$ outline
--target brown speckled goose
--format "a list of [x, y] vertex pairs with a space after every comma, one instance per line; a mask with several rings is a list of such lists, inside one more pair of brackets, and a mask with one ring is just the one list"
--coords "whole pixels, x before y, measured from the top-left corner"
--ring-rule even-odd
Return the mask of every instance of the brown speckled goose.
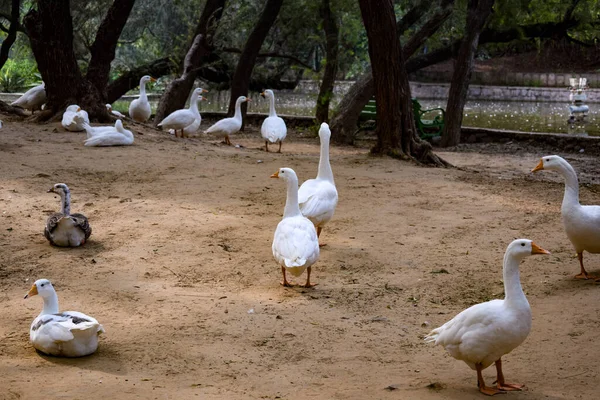
[[44, 234], [51, 244], [62, 247], [76, 247], [84, 244], [91, 234], [92, 230], [86, 217], [82, 214], [70, 214], [70, 191], [67, 185], [63, 183], [57, 183], [47, 192], [52, 192], [60, 195], [61, 199], [61, 211], [50, 216], [47, 221]]

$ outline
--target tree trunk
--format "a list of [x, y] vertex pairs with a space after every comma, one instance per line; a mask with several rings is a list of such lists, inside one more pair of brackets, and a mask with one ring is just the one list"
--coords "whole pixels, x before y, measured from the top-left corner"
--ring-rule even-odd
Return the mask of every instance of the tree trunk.
[[87, 80], [93, 83], [102, 94], [103, 98], [107, 99], [107, 92], [106, 92], [112, 60], [114, 60], [118, 40], [132, 10], [135, 0], [115, 0], [109, 9], [97, 32], [94, 42], [90, 50], [91, 58], [86, 76]]
[[333, 91], [337, 69], [338, 59], [338, 29], [335, 18], [330, 6], [330, 0], [323, 0], [319, 9], [321, 17], [323, 20], [323, 27], [326, 37], [326, 65], [317, 100], [316, 113], [317, 124], [324, 122], [329, 122], [329, 107], [331, 99], [333, 95]]
[[441, 145], [445, 147], [460, 144], [460, 138], [463, 113], [474, 62], [474, 58], [478, 45], [480, 34], [488, 18], [492, 11], [494, 0], [469, 0], [468, 4], [467, 19], [467, 32], [461, 44], [458, 56], [454, 66], [454, 70], [449, 92], [448, 102], [446, 109], [444, 129], [442, 135]]
[[8, 58], [9, 52], [16, 39], [17, 33], [17, 29], [19, 25], [20, 9], [20, 0], [12, 0], [11, 5], [11, 16], [10, 25], [8, 31], [7, 36], [2, 43], [0, 50], [0, 70], [4, 65]]
[[[105, 105], [106, 95], [104, 88], [100, 89], [97, 85], [81, 75], [73, 50], [73, 30], [69, 0], [37, 0], [37, 9], [31, 9], [23, 20], [30, 39], [30, 43], [40, 72], [45, 83], [47, 98], [46, 109], [37, 118], [41, 121], [55, 116], [58, 118], [69, 104], [77, 104], [87, 111], [90, 118], [102, 121], [110, 121]], [[96, 57], [93, 57], [89, 67], [92, 71], [90, 76], [100, 80], [106, 74], [114, 57], [114, 47], [124, 23], [122, 17], [109, 12], [101, 25], [92, 48]], [[115, 0], [110, 10], [124, 12], [127, 0]], [[108, 54], [99, 54], [106, 50]]]
[[[274, 24], [283, 2], [283, 0], [267, 0], [260, 17], [253, 30], [250, 34], [238, 61], [238, 62], [231, 85], [231, 94], [228, 112], [228, 116], [233, 116], [235, 109], [235, 105], [236, 101], [239, 96], [247, 96], [249, 87], [250, 79], [258, 55], [264, 41], [269, 31]], [[242, 116], [245, 117], [247, 108], [247, 102], [242, 103]]]
[[[366, 73], [361, 76], [349, 90], [340, 102], [337, 113], [333, 119], [331, 124], [332, 138], [336, 143], [348, 144], [353, 144], [360, 113], [375, 93], [373, 77], [370, 68]], [[443, 0], [440, 8], [410, 39], [402, 49], [402, 54], [404, 59], [408, 59], [425, 41], [429, 37], [435, 33], [446, 19], [452, 14], [454, 0]], [[423, 8], [423, 3], [431, 4], [425, 1], [420, 3], [412, 10], [407, 13], [398, 23], [398, 35], [401, 34], [400, 30], [406, 30], [418, 20], [415, 15], [420, 15], [428, 11]], [[411, 60], [406, 65], [407, 72], [412, 72], [411, 65]]]
[[214, 48], [212, 39], [222, 15], [226, 0], [208, 0], [205, 5], [197, 26], [195, 35], [190, 45], [190, 47], [182, 63], [182, 75], [171, 82], [165, 91], [159, 102], [154, 120], [155, 124], [159, 123], [167, 116], [174, 111], [184, 108], [186, 102], [193, 87], [196, 78], [198, 74], [198, 70], [210, 55]]

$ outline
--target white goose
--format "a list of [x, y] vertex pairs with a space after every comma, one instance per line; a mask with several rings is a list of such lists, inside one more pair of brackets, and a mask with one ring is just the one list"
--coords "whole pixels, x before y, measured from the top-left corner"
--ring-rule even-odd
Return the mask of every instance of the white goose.
[[236, 101], [235, 108], [235, 112], [233, 117], [223, 119], [217, 122], [206, 130], [205, 133], [212, 133], [224, 135], [226, 145], [231, 145], [231, 142], [229, 136], [230, 135], [237, 132], [241, 129], [242, 123], [241, 103], [245, 102], [249, 102], [251, 100], [244, 96], [240, 96]]
[[598, 277], [588, 274], [583, 265], [583, 251], [587, 251], [591, 253], [600, 253], [600, 206], [594, 205], [581, 205], [579, 201], [579, 187], [577, 174], [571, 165], [561, 157], [556, 155], [541, 157], [539, 164], [531, 171], [534, 172], [541, 170], [551, 170], [556, 171], [564, 177], [565, 181], [565, 190], [561, 210], [563, 223], [567, 236], [575, 248], [579, 260], [581, 271], [575, 278], [580, 279], [595, 279]]
[[316, 179], [309, 179], [302, 184], [299, 190], [299, 201], [300, 209], [303, 215], [313, 222], [317, 230], [317, 236], [319, 236], [324, 225], [333, 217], [338, 201], [338, 195], [334, 180], [333, 174], [329, 160], [329, 144], [331, 132], [327, 123], [322, 123], [319, 131], [319, 135], [321, 144], [318, 171]]
[[[497, 299], [475, 305], [463, 311], [440, 327], [433, 330], [426, 336], [425, 341], [430, 342], [443, 346], [453, 358], [463, 361], [472, 369], [477, 371], [477, 375], [479, 391], [487, 395], [493, 395], [506, 391], [521, 390], [523, 385], [505, 383], [502, 371], [501, 357], [509, 353], [523, 342], [530, 332], [532, 319], [530, 306], [521, 286], [519, 272], [519, 263], [528, 256], [534, 254], [549, 254], [549, 252], [541, 248], [531, 241], [526, 239], [518, 239], [509, 244], [504, 256], [503, 273], [505, 296], [504, 300]], [[482, 370], [488, 367], [494, 362], [497, 370], [497, 384], [496, 388], [486, 386], [482, 374]]]
[[283, 218], [279, 223], [275, 232], [272, 246], [273, 256], [281, 267], [283, 277], [282, 286], [291, 286], [286, 278], [286, 271], [297, 277], [307, 270], [307, 278], [305, 287], [315, 286], [310, 284], [311, 266], [319, 259], [319, 246], [314, 224], [301, 214], [298, 204], [298, 179], [296, 174], [291, 168], [282, 168], [270, 177], [284, 179], [287, 184], [287, 195]]
[[63, 183], [57, 183], [48, 191], [59, 195], [61, 199], [61, 208], [60, 212], [52, 214], [48, 219], [44, 230], [44, 234], [48, 241], [53, 245], [63, 247], [77, 247], [84, 244], [91, 234], [92, 230], [86, 216], [78, 213], [74, 214], [70, 213], [71, 198], [69, 189], [67, 185]]
[[98, 336], [105, 331], [96, 319], [80, 312], [72, 311], [59, 312], [58, 297], [50, 281], [46, 279], [38, 279], [33, 285], [24, 298], [38, 295], [42, 298], [44, 303], [42, 312], [33, 320], [30, 329], [30, 340], [34, 348], [43, 353], [54, 356], [75, 357], [85, 356], [94, 353], [98, 346]]
[[188, 109], [176, 110], [170, 114], [158, 124], [159, 127], [167, 129], [173, 129], [177, 138], [177, 131], [181, 131], [181, 138], [186, 137], [186, 128], [193, 125], [198, 121], [198, 126], [196, 130], [198, 129], [201, 119], [198, 109], [198, 101], [204, 99], [201, 95], [204, 92], [208, 92], [207, 90], [200, 88], [196, 88], [192, 93], [190, 100], [190, 104]]
[[146, 90], [146, 82], [155, 82], [156, 79], [148, 75], [144, 75], [140, 80], [140, 93], [139, 98], [135, 99], [130, 103], [129, 110], [129, 116], [134, 120], [142, 123], [148, 121], [151, 115], [151, 107], [147, 97]]
[[40, 109], [47, 99], [45, 89], [45, 82], [28, 90], [24, 94], [11, 104], [11, 106], [15, 106], [31, 110], [33, 114], [36, 109]]
[[132, 132], [123, 128], [122, 120], [118, 119], [115, 123], [114, 127], [110, 126], [92, 127], [86, 123], [83, 124], [87, 134], [87, 138], [84, 143], [85, 146], [99, 147], [112, 146], [118, 146], [131, 145], [134, 141], [134, 137]]
[[125, 117], [123, 114], [116, 110], [113, 110], [112, 105], [110, 104], [105, 104], [106, 108], [109, 113], [119, 118], [123, 118]]
[[[89, 120], [88, 113], [77, 105], [69, 105], [63, 114], [61, 123], [63, 127], [67, 130], [76, 132], [85, 130], [84, 125], [78, 121], [82, 120], [88, 124], [89, 124]], [[80, 115], [82, 119], [75, 120], [75, 115]]]
[[263, 122], [261, 129], [261, 134], [265, 141], [265, 148], [268, 153], [268, 146], [269, 142], [274, 143], [279, 143], [278, 153], [281, 153], [281, 145], [287, 134], [287, 129], [284, 120], [277, 115], [275, 109], [275, 97], [272, 90], [268, 89], [261, 93], [261, 96], [269, 99], [270, 104], [269, 115]]

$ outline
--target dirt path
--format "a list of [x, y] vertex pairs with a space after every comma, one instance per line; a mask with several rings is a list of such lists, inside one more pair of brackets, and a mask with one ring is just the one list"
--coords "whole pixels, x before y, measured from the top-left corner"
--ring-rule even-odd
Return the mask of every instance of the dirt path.
[[[138, 399], [277, 399], [478, 399], [475, 373], [437, 347], [423, 343], [423, 335], [469, 305], [503, 295], [501, 261], [506, 245], [517, 237], [529, 237], [554, 253], [548, 257], [531, 257], [522, 264], [521, 278], [534, 312], [533, 330], [526, 342], [503, 360], [508, 381], [527, 383], [528, 391], [506, 395], [512, 399], [596, 399], [600, 349], [595, 342], [600, 325], [599, 285], [572, 280], [579, 267], [561, 225], [559, 212], [563, 185], [553, 173], [527, 174], [544, 152], [504, 154], [485, 148], [486, 153], [466, 152], [441, 153], [462, 170], [427, 169], [387, 159], [372, 158], [361, 149], [333, 148], [331, 158], [341, 201], [334, 218], [321, 237], [328, 243], [313, 271], [316, 289], [281, 288], [279, 270], [271, 255], [271, 239], [285, 205], [285, 184], [268, 177], [280, 167], [293, 167], [302, 181], [317, 174], [318, 141], [295, 134], [279, 154], [265, 153], [256, 130], [234, 140], [245, 148], [229, 148], [213, 144], [210, 138], [178, 140], [148, 129], [138, 130], [135, 146], [120, 148], [83, 148], [83, 134], [63, 132], [57, 125], [38, 126], [7, 121], [0, 138], [0, 399], [99, 398]], [[62, 309], [80, 310], [96, 317], [106, 329], [98, 354], [78, 360], [39, 356], [28, 342], [29, 325], [41, 308], [41, 298], [23, 299], [33, 280], [44, 277], [55, 282]], [[88, 215], [94, 232], [83, 249], [51, 248], [41, 234], [47, 215], [58, 208], [58, 200], [45, 191], [58, 181], [70, 184], [74, 211]], [[575, 166], [584, 170], [582, 181], [593, 184], [597, 161], [578, 155]], [[582, 190], [582, 202], [598, 202], [597, 185]], [[599, 256], [585, 256], [590, 271], [598, 271]], [[489, 384], [494, 380], [492, 367], [484, 372]]]

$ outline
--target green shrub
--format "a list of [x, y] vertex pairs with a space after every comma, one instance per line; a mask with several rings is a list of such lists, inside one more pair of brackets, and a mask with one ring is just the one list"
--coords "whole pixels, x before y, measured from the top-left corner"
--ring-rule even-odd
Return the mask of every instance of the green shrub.
[[35, 85], [40, 81], [36, 63], [28, 59], [16, 61], [12, 59], [8, 59], [0, 72], [0, 89], [4, 92], [17, 92]]

